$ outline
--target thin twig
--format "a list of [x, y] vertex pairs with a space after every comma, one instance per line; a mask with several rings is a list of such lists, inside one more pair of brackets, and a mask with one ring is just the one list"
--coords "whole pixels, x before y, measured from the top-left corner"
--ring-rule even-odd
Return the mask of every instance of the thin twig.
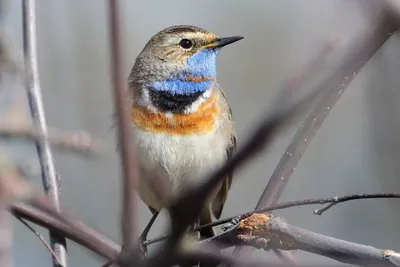
[[[371, 194], [354, 194], [343, 196], [338, 196], [326, 198], [310, 199], [300, 200], [294, 201], [290, 201], [278, 204], [270, 205], [266, 207], [252, 211], [247, 212], [234, 216], [215, 221], [211, 223], [199, 226], [194, 228], [193, 231], [199, 231], [205, 228], [212, 227], [228, 223], [237, 222], [245, 218], [250, 216], [255, 213], [263, 213], [272, 211], [285, 209], [295, 207], [308, 205], [325, 204], [330, 204], [322, 210], [314, 210], [313, 213], [317, 215], [320, 215], [334, 204], [337, 204], [355, 200], [372, 199], [381, 199], [400, 198], [400, 193], [373, 193]], [[152, 239], [147, 240], [143, 242], [143, 245], [150, 245], [157, 242], [164, 240], [170, 236], [165, 235]]]
[[39, 239], [52, 255], [54, 259], [55, 260], [57, 261], [59, 265], [63, 265], [62, 264], [59, 259], [58, 259], [56, 254], [48, 243], [42, 235], [38, 232], [24, 220], [20, 217], [16, 216], [17, 219], [28, 228], [31, 232], [35, 234]]
[[[126, 92], [121, 49], [122, 49], [121, 40], [121, 32], [119, 13], [118, 0], [109, 0], [109, 26], [111, 42], [111, 53], [112, 63], [111, 67], [114, 90], [114, 102], [116, 111], [118, 126], [118, 140], [120, 151], [121, 162], [123, 170], [123, 189], [121, 225], [123, 242], [123, 248], [128, 254], [132, 254], [138, 247], [137, 235], [136, 206], [135, 200], [136, 196], [135, 190], [137, 187], [139, 166], [137, 158], [132, 148], [132, 144], [133, 134], [130, 129], [130, 123], [128, 109], [128, 99]], [[127, 261], [134, 266], [135, 262], [135, 255], [125, 255]]]
[[43, 134], [43, 132], [29, 125], [22, 125], [14, 122], [8, 123], [0, 121], [0, 137], [8, 139], [16, 138], [29, 140], [29, 141], [33, 140], [37, 142], [44, 142], [46, 141], [51, 144], [51, 145], [60, 149], [64, 149], [76, 152], [80, 152], [90, 156], [97, 152], [98, 152], [100, 142], [92, 137], [86, 132], [63, 132], [58, 130], [52, 129], [48, 129], [48, 134]]
[[[36, 127], [45, 135], [47, 135], [47, 125], [45, 117], [40, 84], [37, 51], [35, 5], [35, 0], [23, 0], [23, 35], [25, 59], [25, 65], [27, 84], [27, 92], [32, 119]], [[59, 195], [60, 189], [57, 177], [52, 153], [48, 142], [35, 142], [41, 167], [43, 184], [45, 192], [49, 196], [57, 211], [60, 211], [60, 199]], [[66, 239], [54, 233], [50, 232], [50, 238], [53, 250], [56, 252], [57, 256], [63, 267], [67, 267], [67, 260]], [[57, 262], [53, 260], [53, 266], [60, 266]]]

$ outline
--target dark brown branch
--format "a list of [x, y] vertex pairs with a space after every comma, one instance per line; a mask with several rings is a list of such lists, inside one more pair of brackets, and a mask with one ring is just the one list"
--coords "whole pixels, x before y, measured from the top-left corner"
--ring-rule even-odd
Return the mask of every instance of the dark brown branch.
[[[103, 234], [96, 231], [85, 224], [81, 221], [76, 220], [69, 216], [68, 221], [62, 220], [56, 216], [43, 211], [30, 205], [19, 203], [13, 203], [11, 210], [15, 216], [23, 218], [57, 233], [81, 245], [105, 258], [112, 260], [116, 262], [118, 259], [119, 254], [121, 250], [121, 246], [106, 238]], [[65, 216], [62, 213], [61, 216]], [[73, 223], [69, 222], [73, 221]]]
[[[127, 101], [128, 97], [125, 93], [126, 92], [121, 49], [121, 45], [120, 22], [118, 11], [118, 0], [109, 0], [109, 26], [111, 42], [111, 48], [112, 62], [111, 67], [114, 90], [114, 102], [116, 111], [118, 126], [118, 140], [122, 166], [123, 170], [123, 204], [121, 223], [123, 242], [123, 247], [128, 251], [135, 249], [137, 245], [137, 237], [136, 207], [135, 202], [138, 177], [138, 161], [132, 147], [131, 141], [133, 136], [130, 129], [130, 124]], [[131, 258], [130, 260], [131, 264], [134, 264]]]

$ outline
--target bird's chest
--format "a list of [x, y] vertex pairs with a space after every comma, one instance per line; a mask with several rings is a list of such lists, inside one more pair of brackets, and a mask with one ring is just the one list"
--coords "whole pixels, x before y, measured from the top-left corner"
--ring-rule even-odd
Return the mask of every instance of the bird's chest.
[[[218, 96], [215, 92], [211, 96], [205, 99], [196, 107], [194, 112], [188, 113], [179, 113], [155, 112], [143, 106], [133, 106], [132, 111], [132, 120], [135, 132], [136, 143], [143, 165], [149, 168], [156, 167], [157, 171], [169, 181], [173, 190], [180, 191], [188, 183], [198, 182], [209, 173], [223, 164], [227, 158], [226, 151], [229, 140], [227, 140], [221, 127], [223, 118]], [[146, 184], [146, 181], [142, 180], [142, 184]]]
[[150, 166], [159, 168], [160, 174], [167, 178], [171, 183], [173, 190], [180, 190], [188, 183], [198, 182], [212, 171], [221, 166], [226, 161], [226, 149], [227, 143], [218, 130], [206, 134], [194, 135], [189, 135], [185, 136], [162, 133], [154, 133], [136, 128], [136, 144], [142, 161], [147, 162]]

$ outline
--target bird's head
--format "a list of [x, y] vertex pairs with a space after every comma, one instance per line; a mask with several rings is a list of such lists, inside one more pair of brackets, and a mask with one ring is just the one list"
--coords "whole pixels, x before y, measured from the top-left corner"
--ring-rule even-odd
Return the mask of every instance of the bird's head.
[[216, 57], [221, 48], [243, 38], [239, 36], [220, 38], [214, 34], [203, 29], [193, 26], [185, 26], [174, 26], [163, 30], [154, 35], [148, 42], [137, 58], [131, 72], [130, 81], [135, 83], [139, 83], [149, 87], [153, 90], [164, 91], [174, 94], [189, 94], [203, 92], [209, 88], [216, 80]]

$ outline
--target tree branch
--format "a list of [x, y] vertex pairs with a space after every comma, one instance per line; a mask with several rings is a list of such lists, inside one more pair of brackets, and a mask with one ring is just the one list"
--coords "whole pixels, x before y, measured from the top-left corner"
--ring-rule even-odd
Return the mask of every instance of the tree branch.
[[[389, 199], [391, 198], [400, 199], [400, 193], [377, 193], [369, 194], [363, 193], [365, 194], [354, 194], [342, 196], [338, 196], [326, 198], [310, 199], [300, 200], [294, 201], [290, 201], [278, 204], [270, 205], [263, 208], [252, 211], [247, 212], [234, 216], [215, 221], [211, 223], [199, 226], [194, 228], [193, 231], [199, 231], [205, 228], [212, 227], [228, 223], [234, 223], [244, 219], [250, 216], [255, 213], [263, 213], [272, 211], [285, 209], [295, 207], [308, 205], [325, 204], [330, 204], [322, 209], [313, 210], [314, 215], [320, 215], [327, 210], [335, 205], [346, 202], [355, 200], [376, 199]], [[170, 236], [165, 235], [156, 238], [147, 240], [142, 243], [147, 246], [164, 240]]]
[[[339, 65], [324, 84], [324, 88], [330, 88], [322, 95], [313, 111], [309, 114], [296, 133], [277, 166], [261, 196], [255, 208], [259, 209], [268, 205], [276, 204], [295, 169], [298, 163], [304, 154], [311, 140], [343, 93], [363, 67], [369, 60], [390, 37], [392, 33], [398, 29], [399, 25], [393, 18], [388, 10], [387, 6], [381, 3], [374, 3], [368, 2], [368, 8], [374, 11], [375, 17], [371, 18], [370, 27], [352, 41], [352, 44], [348, 46], [340, 56]], [[233, 253], [239, 253], [244, 248], [237, 248]], [[245, 254], [250, 254], [252, 249], [250, 248]]]
[[[133, 136], [130, 129], [130, 124], [127, 101], [127, 97], [125, 87], [125, 83], [122, 58], [121, 52], [120, 23], [118, 11], [118, 1], [114, 0], [109, 0], [109, 25], [111, 44], [112, 63], [111, 67], [114, 90], [114, 101], [118, 124], [118, 139], [121, 161], [123, 172], [123, 206], [121, 220], [121, 225], [124, 250], [131, 251], [138, 247], [137, 237], [136, 204], [135, 202], [136, 196], [135, 188], [137, 188], [139, 167], [137, 158], [132, 149], [132, 144], [131, 140]], [[130, 257], [130, 264], [135, 264], [134, 258]]]
[[320, 255], [325, 256], [340, 262], [362, 266], [398, 266], [392, 262], [400, 261], [400, 254], [390, 250], [386, 250], [378, 249], [373, 247], [350, 242], [326, 236], [303, 229], [292, 225], [288, 223], [282, 218], [271, 215], [259, 214], [257, 213], [241, 221], [236, 233], [238, 239], [242, 245], [250, 245], [257, 248], [267, 250], [271, 249], [292, 250], [301, 250]]
[[[104, 236], [103, 234], [96, 231], [84, 223], [69, 216], [68, 220], [61, 219], [57, 216], [55, 216], [30, 205], [22, 203], [12, 203], [11, 210], [14, 215], [15, 216], [23, 218], [59, 234], [104, 257], [117, 263], [119, 254], [121, 250], [121, 246], [112, 241]], [[66, 216], [62, 212], [60, 216]]]
[[[40, 130], [45, 135], [47, 135], [47, 126], [42, 98], [39, 74], [37, 51], [35, 5], [35, 0], [23, 0], [22, 4], [23, 14], [23, 43], [25, 58], [25, 64], [27, 88], [27, 92], [31, 114], [33, 122]], [[60, 185], [58, 181], [53, 158], [49, 143], [46, 141], [36, 142], [37, 151], [41, 167], [43, 186], [46, 193], [54, 204], [57, 211], [60, 211]], [[67, 267], [67, 258], [66, 239], [50, 231], [50, 238], [53, 250], [57, 253], [57, 258], [61, 261], [62, 265], [53, 260], [53, 266], [58, 266]]]

